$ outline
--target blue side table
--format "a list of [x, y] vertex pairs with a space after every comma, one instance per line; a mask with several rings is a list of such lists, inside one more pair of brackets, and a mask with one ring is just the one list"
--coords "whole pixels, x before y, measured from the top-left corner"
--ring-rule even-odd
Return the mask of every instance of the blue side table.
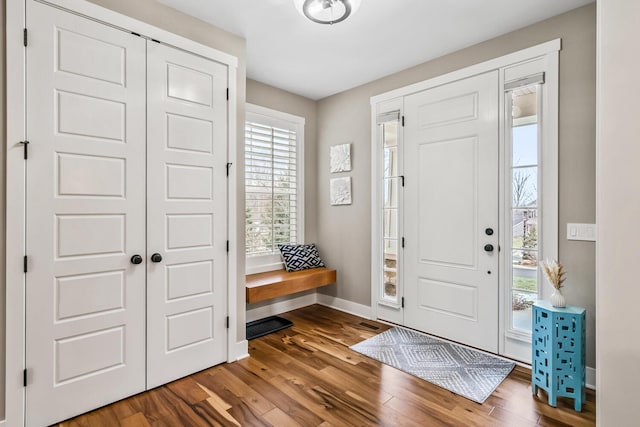
[[548, 394], [549, 405], [556, 407], [556, 397], [569, 397], [574, 399], [574, 407], [576, 411], [581, 411], [585, 395], [585, 309], [568, 305], [563, 308], [553, 307], [548, 301], [539, 301], [533, 304], [532, 369], [532, 393], [537, 396], [538, 388], [544, 389]]

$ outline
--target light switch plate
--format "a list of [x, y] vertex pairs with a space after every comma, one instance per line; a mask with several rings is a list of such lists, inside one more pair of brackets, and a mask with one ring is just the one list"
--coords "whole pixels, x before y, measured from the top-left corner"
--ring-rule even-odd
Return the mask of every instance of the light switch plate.
[[567, 240], [592, 241], [596, 241], [597, 237], [597, 232], [595, 224], [574, 223], [567, 223]]

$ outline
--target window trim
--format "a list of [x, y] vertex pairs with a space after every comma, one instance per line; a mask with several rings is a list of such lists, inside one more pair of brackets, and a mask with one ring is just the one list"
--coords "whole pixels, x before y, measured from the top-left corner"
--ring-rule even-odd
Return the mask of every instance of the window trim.
[[[246, 108], [245, 127], [247, 122], [255, 122], [260, 124], [288, 129], [296, 132], [296, 138], [297, 144], [296, 157], [297, 167], [296, 174], [297, 190], [296, 188], [298, 217], [297, 229], [298, 243], [304, 243], [305, 216], [304, 211], [305, 196], [304, 191], [305, 187], [304, 182], [304, 144], [305, 118], [269, 108], [249, 103], [245, 103]], [[283, 264], [280, 256], [276, 254], [257, 256], [247, 256], [245, 253], [246, 267], [246, 274], [253, 274], [263, 272], [278, 270], [283, 268]], [[246, 217], [245, 216], [244, 226], [246, 231]], [[243, 148], [246, 145], [243, 138]], [[246, 190], [245, 192], [245, 204], [246, 202]], [[246, 241], [246, 232], [245, 233], [245, 243]]]

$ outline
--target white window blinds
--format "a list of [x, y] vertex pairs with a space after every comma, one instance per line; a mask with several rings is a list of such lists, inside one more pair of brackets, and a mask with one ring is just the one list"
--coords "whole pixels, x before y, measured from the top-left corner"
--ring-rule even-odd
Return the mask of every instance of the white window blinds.
[[281, 243], [298, 243], [298, 222], [299, 218], [297, 170], [297, 143], [298, 138], [296, 130], [247, 120], [245, 128], [245, 170], [246, 226], [246, 257], [270, 255], [279, 253], [277, 245]]

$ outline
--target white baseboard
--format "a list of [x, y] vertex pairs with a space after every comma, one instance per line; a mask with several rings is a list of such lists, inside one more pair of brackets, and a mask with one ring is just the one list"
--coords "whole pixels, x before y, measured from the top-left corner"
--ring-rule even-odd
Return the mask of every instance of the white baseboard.
[[316, 292], [289, 299], [249, 309], [246, 312], [246, 321], [248, 322], [283, 313], [311, 305], [316, 304]]
[[596, 390], [596, 369], [588, 366], [586, 368], [586, 380], [585, 378], [586, 387], [590, 389]]
[[351, 314], [368, 319], [372, 319], [372, 311], [371, 307], [335, 297], [322, 294], [317, 294], [317, 303], [331, 308]]
[[248, 348], [248, 340], [243, 340], [235, 343], [233, 347], [229, 353], [229, 358], [228, 362], [232, 362], [243, 359], [249, 357]]

